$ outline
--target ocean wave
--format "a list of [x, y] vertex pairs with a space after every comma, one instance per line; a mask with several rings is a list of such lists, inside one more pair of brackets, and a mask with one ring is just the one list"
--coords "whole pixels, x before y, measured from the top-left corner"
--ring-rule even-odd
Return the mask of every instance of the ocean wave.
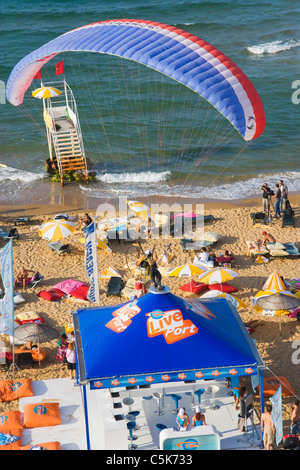
[[43, 173], [33, 173], [26, 171], [10, 167], [0, 167], [0, 180], [1, 182], [8, 181], [17, 181], [25, 184], [29, 184], [35, 181], [45, 178], [45, 174]]
[[247, 50], [252, 53], [257, 55], [268, 54], [274, 54], [283, 51], [289, 50], [293, 48], [298, 47], [300, 46], [300, 40], [296, 41], [296, 40], [291, 39], [287, 41], [278, 40], [271, 42], [247, 47]]
[[281, 178], [287, 186], [290, 192], [300, 192], [300, 172], [285, 172], [287, 173], [266, 174], [262, 174], [247, 180], [238, 180], [234, 179], [230, 182], [219, 184], [213, 181], [210, 186], [204, 185], [199, 182], [196, 186], [188, 183], [182, 184], [179, 182], [166, 181], [150, 184], [137, 180], [129, 185], [121, 179], [118, 180], [118, 186], [101, 188], [100, 186], [91, 186], [87, 187], [81, 186], [81, 190], [90, 197], [105, 198], [120, 196], [127, 195], [133, 198], [157, 196], [162, 197], [167, 196], [176, 198], [191, 198], [203, 200], [214, 200], [235, 201], [255, 197], [260, 197], [261, 193], [260, 189], [263, 183], [267, 182], [273, 190]]
[[121, 173], [117, 174], [113, 173], [107, 173], [103, 175], [97, 175], [98, 180], [104, 183], [110, 184], [117, 183], [144, 183], [148, 184], [157, 183], [163, 182], [169, 179], [171, 175], [171, 171], [157, 172], [159, 173], [148, 171], [144, 172], [138, 173]]

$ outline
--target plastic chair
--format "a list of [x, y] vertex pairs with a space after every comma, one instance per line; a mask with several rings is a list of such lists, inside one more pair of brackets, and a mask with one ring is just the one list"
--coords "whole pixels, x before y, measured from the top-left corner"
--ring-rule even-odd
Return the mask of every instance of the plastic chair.
[[134, 444], [133, 443], [132, 441], [137, 439], [137, 436], [134, 436], [133, 433], [133, 429], [134, 429], [136, 424], [135, 421], [130, 421], [126, 424], [127, 426], [128, 431], [129, 429], [129, 435], [128, 439], [131, 441], [129, 446], [128, 447], [129, 450], [133, 450], [137, 449], [138, 446]]
[[171, 394], [169, 395], [175, 402], [176, 409], [172, 411], [175, 415], [176, 414], [178, 413], [179, 405], [179, 401], [183, 398], [179, 395], [175, 394]]
[[203, 394], [205, 391], [205, 389], [199, 389], [195, 391], [194, 390], [194, 395], [196, 395], [198, 399], [198, 403], [195, 405], [193, 406], [200, 406], [201, 402], [201, 398]]
[[212, 403], [210, 407], [210, 409], [216, 410], [220, 408], [220, 406], [215, 403], [215, 396], [218, 391], [219, 391], [219, 387], [216, 385], [212, 385], [207, 388], [207, 393], [212, 393]]
[[158, 409], [154, 413], [160, 416], [164, 414], [165, 413], [162, 404], [162, 400], [163, 394], [158, 392], [154, 392], [153, 395], [153, 396], [157, 401], [158, 405]]

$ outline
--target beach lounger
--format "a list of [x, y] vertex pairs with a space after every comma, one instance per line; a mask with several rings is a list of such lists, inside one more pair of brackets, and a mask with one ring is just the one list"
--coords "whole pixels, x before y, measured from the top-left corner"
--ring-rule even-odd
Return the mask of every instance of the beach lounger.
[[206, 247], [207, 248], [212, 246], [214, 242], [204, 240], [200, 240], [194, 241], [191, 239], [181, 239], [180, 242], [182, 249], [184, 252], [187, 251], [199, 251], [204, 247]]
[[18, 217], [18, 218], [14, 220], [14, 225], [16, 226], [20, 224], [28, 225], [30, 220], [30, 217]]
[[265, 224], [266, 222], [266, 216], [265, 212], [258, 212], [256, 213], [250, 213], [250, 217], [252, 218], [253, 225], [257, 224], [255, 223]]
[[124, 282], [121, 277], [117, 276], [116, 277], [112, 276], [108, 282], [107, 291], [106, 295], [109, 296], [113, 295], [118, 296], [122, 295], [121, 294], [121, 292], [124, 286]]
[[6, 240], [13, 239], [18, 239], [20, 235], [15, 227], [8, 232], [5, 232], [1, 230], [0, 231], [0, 237], [6, 239]]
[[295, 227], [295, 219], [293, 215], [291, 214], [286, 214], [286, 211], [283, 211], [282, 214], [282, 227], [285, 227], [290, 226]]
[[62, 245], [61, 243], [57, 242], [52, 242], [48, 244], [48, 247], [53, 250], [59, 255], [63, 253], [70, 253], [71, 251], [71, 247], [70, 249], [69, 244]]

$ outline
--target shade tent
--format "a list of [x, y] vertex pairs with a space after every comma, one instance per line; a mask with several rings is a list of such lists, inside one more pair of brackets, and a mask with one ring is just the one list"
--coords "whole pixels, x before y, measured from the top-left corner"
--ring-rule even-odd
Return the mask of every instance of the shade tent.
[[248, 332], [233, 305], [229, 305], [225, 299], [214, 298], [202, 300], [181, 298], [171, 293], [169, 288], [165, 286], [164, 291], [156, 291], [152, 287], [149, 293], [135, 301], [117, 305], [76, 310], [73, 316], [78, 362], [78, 379], [81, 384], [90, 383], [91, 388], [109, 388], [133, 385], [147, 385], [153, 383], [164, 383], [176, 381], [223, 377], [253, 375], [265, 366]]

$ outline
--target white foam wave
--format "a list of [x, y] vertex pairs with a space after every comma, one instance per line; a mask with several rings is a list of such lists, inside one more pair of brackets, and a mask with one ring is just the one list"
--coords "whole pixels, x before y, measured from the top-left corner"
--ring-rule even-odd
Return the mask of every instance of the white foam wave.
[[26, 171], [10, 167], [0, 167], [0, 180], [1, 182], [6, 181], [11, 181], [15, 182], [18, 181], [25, 184], [28, 184], [43, 178], [45, 177], [44, 173], [33, 173]]
[[300, 46], [300, 40], [296, 41], [297, 40], [289, 39], [291, 40], [285, 41], [279, 40], [267, 43], [263, 43], [258, 45], [247, 47], [247, 50], [252, 53], [257, 55], [268, 54], [274, 54], [283, 51], [289, 50], [293, 48], [298, 47]]
[[139, 182], [138, 180], [138, 184], [123, 185], [120, 181], [118, 185], [106, 188], [91, 186], [87, 188], [82, 186], [81, 190], [86, 193], [91, 197], [96, 197], [100, 198], [126, 194], [132, 198], [156, 196], [163, 196], [187, 198], [197, 198], [199, 199], [233, 201], [255, 197], [260, 197], [262, 193], [260, 189], [263, 183], [267, 182], [272, 189], [275, 189], [275, 185], [281, 178], [288, 187], [289, 192], [300, 192], [300, 172], [285, 172], [287, 173], [266, 174], [262, 174], [248, 180], [238, 181], [232, 178], [232, 182], [220, 183], [217, 180], [213, 182], [209, 186], [205, 186], [200, 183], [196, 185], [189, 184], [187, 180], [185, 185], [175, 182], [170, 181], [151, 185]]
[[154, 183], [159, 183], [165, 181], [169, 179], [171, 175], [171, 171], [167, 171], [156, 173], [157, 172], [145, 171], [147, 172], [135, 173], [118, 173], [120, 174], [112, 173], [107, 173], [103, 175], [97, 175], [97, 179], [104, 183], [110, 184], [117, 183], [122, 183], [120, 184], [129, 183], [145, 183], [149, 184]]

